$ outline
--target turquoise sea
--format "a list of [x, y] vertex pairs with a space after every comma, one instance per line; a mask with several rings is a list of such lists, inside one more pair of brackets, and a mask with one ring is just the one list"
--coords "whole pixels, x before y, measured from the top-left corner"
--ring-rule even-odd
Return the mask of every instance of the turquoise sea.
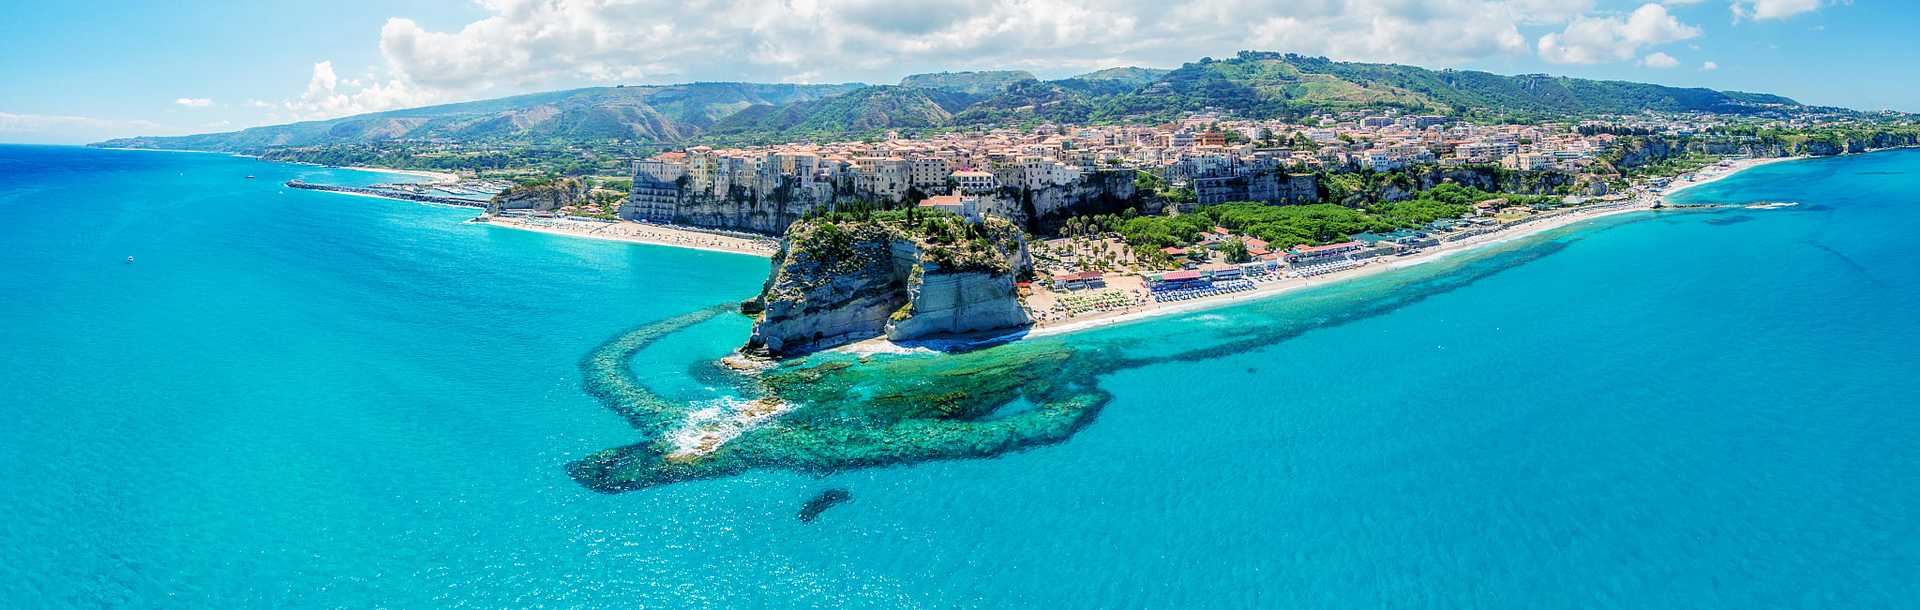
[[[583, 390], [582, 357], [625, 330], [750, 296], [764, 279], [765, 259], [558, 237], [462, 223], [474, 211], [282, 188], [285, 179], [367, 184], [397, 177], [201, 154], [0, 146], [0, 606], [10, 607], [1423, 608], [1920, 608], [1920, 150], [1768, 165], [1684, 194], [1690, 202], [1794, 201], [1794, 208], [1650, 213], [1613, 217], [1471, 255], [1262, 302], [993, 348], [1013, 352], [1071, 347], [1127, 356], [1095, 377], [1112, 401], [1066, 441], [1006, 455], [811, 474], [771, 468], [614, 494], [591, 491], [570, 477], [566, 465], [595, 452], [645, 440]], [[636, 354], [634, 378], [679, 401], [719, 400], [730, 392], [703, 365], [743, 342], [749, 321], [727, 314], [683, 328]], [[853, 494], [809, 523], [794, 518], [802, 503], [830, 486]]]

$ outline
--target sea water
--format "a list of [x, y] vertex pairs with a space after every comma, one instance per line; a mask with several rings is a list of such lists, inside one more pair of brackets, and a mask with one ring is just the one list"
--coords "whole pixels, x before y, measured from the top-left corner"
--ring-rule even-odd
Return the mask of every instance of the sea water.
[[[581, 358], [623, 331], [751, 296], [768, 268], [763, 258], [558, 237], [466, 223], [473, 210], [287, 189], [280, 182], [371, 183], [405, 178], [209, 155], [0, 146], [0, 602], [13, 607], [477, 606], [806, 607], [1417, 607], [1594, 608], [1912, 607], [1920, 604], [1920, 327], [1912, 315], [1920, 301], [1920, 151], [1772, 164], [1681, 195], [1689, 202], [1793, 201], [1793, 208], [1632, 213], [1378, 276], [1252, 303], [992, 348], [1124, 354], [1091, 375], [1111, 400], [1068, 440], [996, 457], [808, 474], [774, 468], [612, 494], [592, 492], [568, 476], [566, 465], [596, 451], [647, 440], [582, 390]], [[705, 371], [745, 338], [747, 319], [725, 314], [686, 327], [637, 353], [633, 378], [676, 400], [725, 404], [731, 392]], [[831, 486], [853, 494], [809, 523], [795, 518], [806, 499]]]

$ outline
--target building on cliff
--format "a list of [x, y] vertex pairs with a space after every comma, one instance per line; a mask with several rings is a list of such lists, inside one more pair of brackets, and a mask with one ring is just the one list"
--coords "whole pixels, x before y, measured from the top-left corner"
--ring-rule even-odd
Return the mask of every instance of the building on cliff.
[[655, 158], [634, 163], [631, 193], [617, 214], [624, 219], [776, 234], [813, 211], [838, 209], [849, 202], [885, 205], [906, 200], [913, 189], [923, 194], [956, 192], [969, 206], [942, 199], [955, 213], [975, 220], [991, 214], [1022, 224], [1039, 217], [1068, 213], [1085, 205], [1133, 198], [1132, 170], [1094, 169], [1033, 156], [1002, 155], [996, 167], [1011, 174], [1005, 179], [991, 171], [953, 170], [957, 153], [907, 150], [891, 152], [917, 157], [823, 155], [799, 150], [721, 151], [696, 146], [685, 151], [684, 160]]
[[619, 215], [632, 219], [663, 223], [672, 222], [684, 189], [680, 186], [687, 173], [685, 165], [656, 160], [642, 160], [636, 162], [632, 178], [632, 186], [627, 203]]

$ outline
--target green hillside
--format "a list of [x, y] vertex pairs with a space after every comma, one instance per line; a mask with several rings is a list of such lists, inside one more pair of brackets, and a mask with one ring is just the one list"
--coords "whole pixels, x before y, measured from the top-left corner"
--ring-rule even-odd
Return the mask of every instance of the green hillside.
[[961, 71], [910, 75], [902, 79], [900, 86], [913, 88], [946, 90], [973, 95], [990, 95], [998, 93], [1015, 83], [1038, 80], [1033, 74], [1025, 71]]
[[609, 140], [675, 141], [701, 134], [720, 120], [748, 107], [776, 106], [821, 99], [856, 89], [858, 85], [804, 85], [736, 83], [694, 83], [685, 85], [588, 88], [400, 110], [228, 132], [174, 137], [139, 137], [100, 142], [104, 146], [230, 151], [255, 151], [269, 147], [362, 144], [408, 139], [440, 139], [466, 141], [511, 141], [515, 142]]
[[1263, 52], [1244, 52], [1228, 60], [1205, 59], [1181, 66], [1135, 92], [1113, 96], [1098, 114], [1106, 118], [1141, 114], [1168, 115], [1213, 107], [1252, 117], [1289, 116], [1318, 110], [1391, 107], [1453, 114], [1476, 113], [1534, 117], [1658, 111], [1750, 112], [1755, 103], [1796, 104], [1787, 98], [1616, 81], [1602, 81], [1541, 75], [1506, 76], [1474, 71], [1436, 70], [1403, 65], [1338, 62], [1322, 58]]
[[899, 86], [719, 83], [576, 89], [193, 136], [127, 138], [100, 143], [110, 146], [254, 152], [279, 147], [382, 145], [402, 139], [561, 145], [589, 141], [671, 144], [698, 140], [749, 141], [848, 136], [880, 130], [1057, 123], [1164, 121], [1195, 112], [1215, 109], [1242, 118], [1294, 118], [1326, 111], [1391, 108], [1440, 114], [1529, 119], [1640, 112], [1644, 110], [1746, 113], [1799, 105], [1793, 100], [1773, 95], [1536, 75], [1507, 76], [1475, 71], [1437, 70], [1401, 65], [1342, 62], [1290, 54], [1247, 51], [1223, 60], [1207, 58], [1169, 70], [1129, 67], [1107, 69], [1044, 82], [1023, 71], [948, 72], [907, 76]]
[[1114, 67], [1077, 75], [1066, 80], [1119, 82], [1139, 86], [1143, 86], [1159, 79], [1171, 71], [1166, 69], [1135, 67]]
[[715, 124], [710, 131], [710, 135], [778, 139], [856, 133], [887, 129], [940, 127], [947, 124], [952, 115], [923, 89], [895, 86], [868, 86], [837, 96], [779, 106], [756, 106], [745, 109]]

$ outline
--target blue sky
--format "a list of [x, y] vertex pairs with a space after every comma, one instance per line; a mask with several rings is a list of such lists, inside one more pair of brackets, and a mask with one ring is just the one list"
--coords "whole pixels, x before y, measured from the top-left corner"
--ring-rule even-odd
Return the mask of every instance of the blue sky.
[[1545, 73], [1784, 94], [1809, 103], [1920, 111], [1920, 81], [1908, 62], [1920, 49], [1911, 24], [1920, 23], [1920, 3], [1891, 0], [1196, 0], [483, 0], [479, 2], [370, 2], [126, 3], [110, 6], [3, 0], [7, 38], [0, 71], [0, 142], [78, 143], [119, 136], [197, 133], [578, 86], [723, 80], [810, 82], [893, 82], [909, 72], [1018, 67], [1050, 78], [1118, 64], [1169, 67], [1204, 56], [1225, 56], [1246, 48], [1509, 73]]

